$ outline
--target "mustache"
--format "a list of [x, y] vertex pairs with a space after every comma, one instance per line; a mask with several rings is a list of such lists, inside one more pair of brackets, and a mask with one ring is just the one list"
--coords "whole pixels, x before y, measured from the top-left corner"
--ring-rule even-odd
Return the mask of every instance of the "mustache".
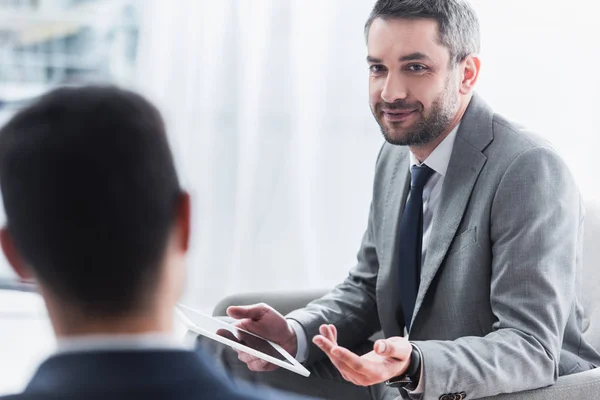
[[376, 111], [386, 110], [387, 111], [396, 111], [400, 110], [400, 111], [404, 110], [409, 111], [417, 110], [417, 111], [421, 110], [421, 104], [418, 102], [413, 103], [402, 100], [399, 100], [393, 103], [381, 102], [376, 103]]

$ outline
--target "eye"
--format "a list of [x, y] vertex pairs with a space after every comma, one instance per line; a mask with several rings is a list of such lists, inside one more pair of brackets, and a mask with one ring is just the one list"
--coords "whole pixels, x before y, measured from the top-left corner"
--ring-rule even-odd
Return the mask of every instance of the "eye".
[[374, 64], [369, 67], [370, 72], [374, 74], [378, 74], [384, 72], [385, 72], [386, 68], [383, 65], [379, 64]]
[[429, 69], [425, 66], [421, 64], [412, 64], [407, 67], [407, 68], [409, 71], [416, 72], [423, 72], [428, 70]]

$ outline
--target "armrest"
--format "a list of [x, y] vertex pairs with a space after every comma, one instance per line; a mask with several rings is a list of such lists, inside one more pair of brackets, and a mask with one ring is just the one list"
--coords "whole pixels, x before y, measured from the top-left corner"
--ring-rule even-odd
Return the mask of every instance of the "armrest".
[[295, 291], [290, 292], [282, 291], [245, 293], [230, 295], [221, 300], [215, 307], [213, 311], [213, 316], [226, 316], [226, 308], [233, 305], [249, 305], [259, 303], [266, 303], [285, 316], [292, 311], [303, 307], [312, 301], [319, 298], [328, 293], [328, 289], [315, 290]]
[[500, 395], [483, 399], [481, 400], [544, 400], [548, 399], [559, 400], [584, 399], [592, 399], [596, 398], [600, 392], [600, 368], [597, 369], [560, 377], [554, 386], [518, 393]]

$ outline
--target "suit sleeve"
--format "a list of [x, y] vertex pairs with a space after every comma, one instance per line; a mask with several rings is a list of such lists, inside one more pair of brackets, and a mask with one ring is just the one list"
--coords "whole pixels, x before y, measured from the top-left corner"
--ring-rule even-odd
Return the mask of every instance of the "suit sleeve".
[[435, 400], [448, 393], [465, 392], [468, 398], [477, 398], [543, 387], [554, 384], [559, 374], [558, 363], [564, 331], [576, 291], [575, 285], [580, 237], [582, 233], [583, 214], [579, 192], [567, 168], [557, 154], [550, 149], [538, 147], [530, 149], [515, 158], [506, 171], [499, 184], [492, 204], [490, 233], [492, 253], [492, 268], [490, 292], [492, 310], [497, 319], [493, 326], [493, 331], [484, 337], [465, 337], [452, 341], [413, 341], [423, 354], [424, 395], [415, 398]]

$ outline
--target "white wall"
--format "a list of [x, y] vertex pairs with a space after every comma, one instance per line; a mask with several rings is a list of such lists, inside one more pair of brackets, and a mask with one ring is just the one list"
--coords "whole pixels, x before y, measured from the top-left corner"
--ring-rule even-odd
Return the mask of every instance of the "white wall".
[[600, 200], [600, 181], [596, 176], [600, 166], [596, 154], [600, 144], [600, 43], [594, 3], [583, 0], [575, 0], [567, 2], [532, 0], [525, 1], [507, 0], [500, 2], [485, 0], [475, 0], [474, 4], [481, 20], [483, 49], [483, 70], [478, 89], [495, 108], [510, 118], [522, 123], [548, 138], [563, 156], [572, 170], [587, 201], [596, 201]]
[[[355, 261], [355, 255], [366, 224], [374, 162], [382, 138], [367, 106], [367, 70], [362, 28], [374, 1], [323, 0], [271, 0], [203, 2], [179, 0], [187, 6], [175, 10], [160, 0], [148, 4], [146, 36], [142, 37], [138, 79], [139, 88], [156, 100], [165, 112], [187, 187], [195, 197], [195, 227], [186, 302], [208, 309], [225, 294], [242, 291], [329, 287], [340, 281]], [[600, 106], [598, 69], [600, 51], [587, 0], [574, 0], [560, 7], [553, 1], [482, 0], [473, 2], [481, 19], [483, 42], [483, 70], [477, 90], [501, 113], [535, 130], [551, 140], [570, 165], [587, 200], [596, 200], [600, 195], [594, 172], [598, 167], [594, 155], [600, 124], [595, 108]]]

